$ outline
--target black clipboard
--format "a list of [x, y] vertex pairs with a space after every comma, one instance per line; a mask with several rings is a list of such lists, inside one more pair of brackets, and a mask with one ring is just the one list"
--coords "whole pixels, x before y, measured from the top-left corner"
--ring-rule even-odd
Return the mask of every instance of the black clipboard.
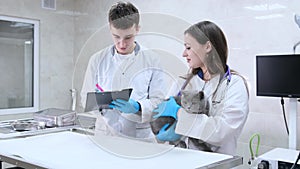
[[92, 111], [94, 110], [111, 109], [109, 106], [109, 105], [113, 100], [118, 99], [128, 100], [130, 98], [132, 90], [134, 90], [131, 88], [127, 88], [129, 89], [125, 89], [118, 91], [114, 91], [96, 92], [89, 92], [87, 93], [87, 97], [86, 104], [84, 112]]

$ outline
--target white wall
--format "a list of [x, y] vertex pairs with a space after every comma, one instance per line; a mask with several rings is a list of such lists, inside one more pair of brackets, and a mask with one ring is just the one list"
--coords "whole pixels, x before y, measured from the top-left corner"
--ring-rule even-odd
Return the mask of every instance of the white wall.
[[[233, 0], [208, 0], [204, 1], [190, 0], [185, 1], [175, 0], [150, 0], [146, 1], [138, 0], [132, 0], [142, 14], [141, 33], [139, 37], [147, 47], [153, 48], [169, 54], [167, 58], [175, 55], [176, 65], [180, 64], [184, 70], [184, 63], [181, 59], [181, 52], [182, 32], [188, 25], [204, 20], [211, 20], [222, 28], [227, 38], [229, 46], [229, 65], [247, 78], [250, 86], [250, 113], [243, 132], [239, 140], [238, 149], [238, 154], [244, 157], [245, 169], [249, 157], [248, 142], [251, 135], [257, 132], [261, 134], [261, 145], [260, 154], [274, 147], [288, 147], [288, 137], [286, 133], [281, 110], [279, 98], [256, 97], [255, 54], [280, 53], [292, 53], [292, 46], [300, 40], [300, 30], [294, 22], [293, 17], [295, 13], [300, 14], [300, 0], [245, 0], [241, 1]], [[40, 74], [41, 94], [40, 98], [41, 108], [52, 107], [59, 107], [70, 108], [70, 94], [69, 89], [73, 87], [80, 91], [83, 77], [87, 62], [91, 54], [111, 43], [107, 27], [107, 12], [112, 3], [117, 1], [105, 0], [57, 0], [57, 10], [50, 10], [40, 9], [40, 0], [0, 0], [0, 14], [36, 19], [40, 20], [41, 33], [40, 56]], [[165, 40], [156, 40], [154, 44], [150, 39], [156, 39], [160, 37]], [[300, 149], [300, 136], [298, 139], [298, 149]], [[288, 106], [286, 103], [286, 112], [289, 112]], [[77, 110], [82, 111], [78, 104]]]

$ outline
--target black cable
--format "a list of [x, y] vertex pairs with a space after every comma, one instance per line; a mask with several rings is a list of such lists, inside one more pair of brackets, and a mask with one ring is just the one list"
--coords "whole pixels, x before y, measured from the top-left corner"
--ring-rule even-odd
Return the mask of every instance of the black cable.
[[258, 165], [257, 169], [269, 169], [270, 167], [270, 165], [268, 161], [264, 160], [262, 160]]
[[285, 110], [284, 105], [284, 100], [282, 96], [281, 98], [282, 112], [283, 112], [284, 120], [287, 132], [288, 136], [289, 134], [289, 129], [287, 123]]
[[295, 162], [291, 168], [292, 169], [296, 168], [296, 166], [300, 158], [300, 151], [298, 155], [298, 156]]

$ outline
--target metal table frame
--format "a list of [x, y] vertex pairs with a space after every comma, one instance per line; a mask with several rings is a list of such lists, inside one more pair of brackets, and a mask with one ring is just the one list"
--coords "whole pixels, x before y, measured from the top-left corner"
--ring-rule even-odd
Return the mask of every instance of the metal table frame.
[[[238, 156], [234, 156], [234, 157], [214, 163], [196, 169], [229, 169], [243, 164], [243, 158]], [[16, 166], [28, 169], [47, 169], [41, 166], [29, 163], [25, 161], [18, 157], [10, 157], [3, 155], [0, 154], [0, 169], [4, 169], [2, 167], [2, 162], [5, 162]]]

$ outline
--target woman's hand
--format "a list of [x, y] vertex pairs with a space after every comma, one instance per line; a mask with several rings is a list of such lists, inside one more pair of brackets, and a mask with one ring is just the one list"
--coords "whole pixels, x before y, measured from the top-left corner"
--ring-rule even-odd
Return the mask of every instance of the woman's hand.
[[157, 139], [161, 141], [170, 141], [174, 142], [180, 139], [181, 135], [175, 133], [175, 129], [176, 125], [177, 122], [174, 122], [170, 127], [170, 124], [168, 124], [164, 125], [156, 136]]
[[155, 119], [162, 116], [167, 116], [172, 117], [177, 120], [177, 113], [180, 108], [181, 108], [176, 102], [174, 98], [175, 97], [170, 97], [169, 100], [165, 101], [164, 101], [157, 106], [158, 107], [154, 109], [153, 112], [156, 113], [158, 113], [153, 116], [154, 120]]

